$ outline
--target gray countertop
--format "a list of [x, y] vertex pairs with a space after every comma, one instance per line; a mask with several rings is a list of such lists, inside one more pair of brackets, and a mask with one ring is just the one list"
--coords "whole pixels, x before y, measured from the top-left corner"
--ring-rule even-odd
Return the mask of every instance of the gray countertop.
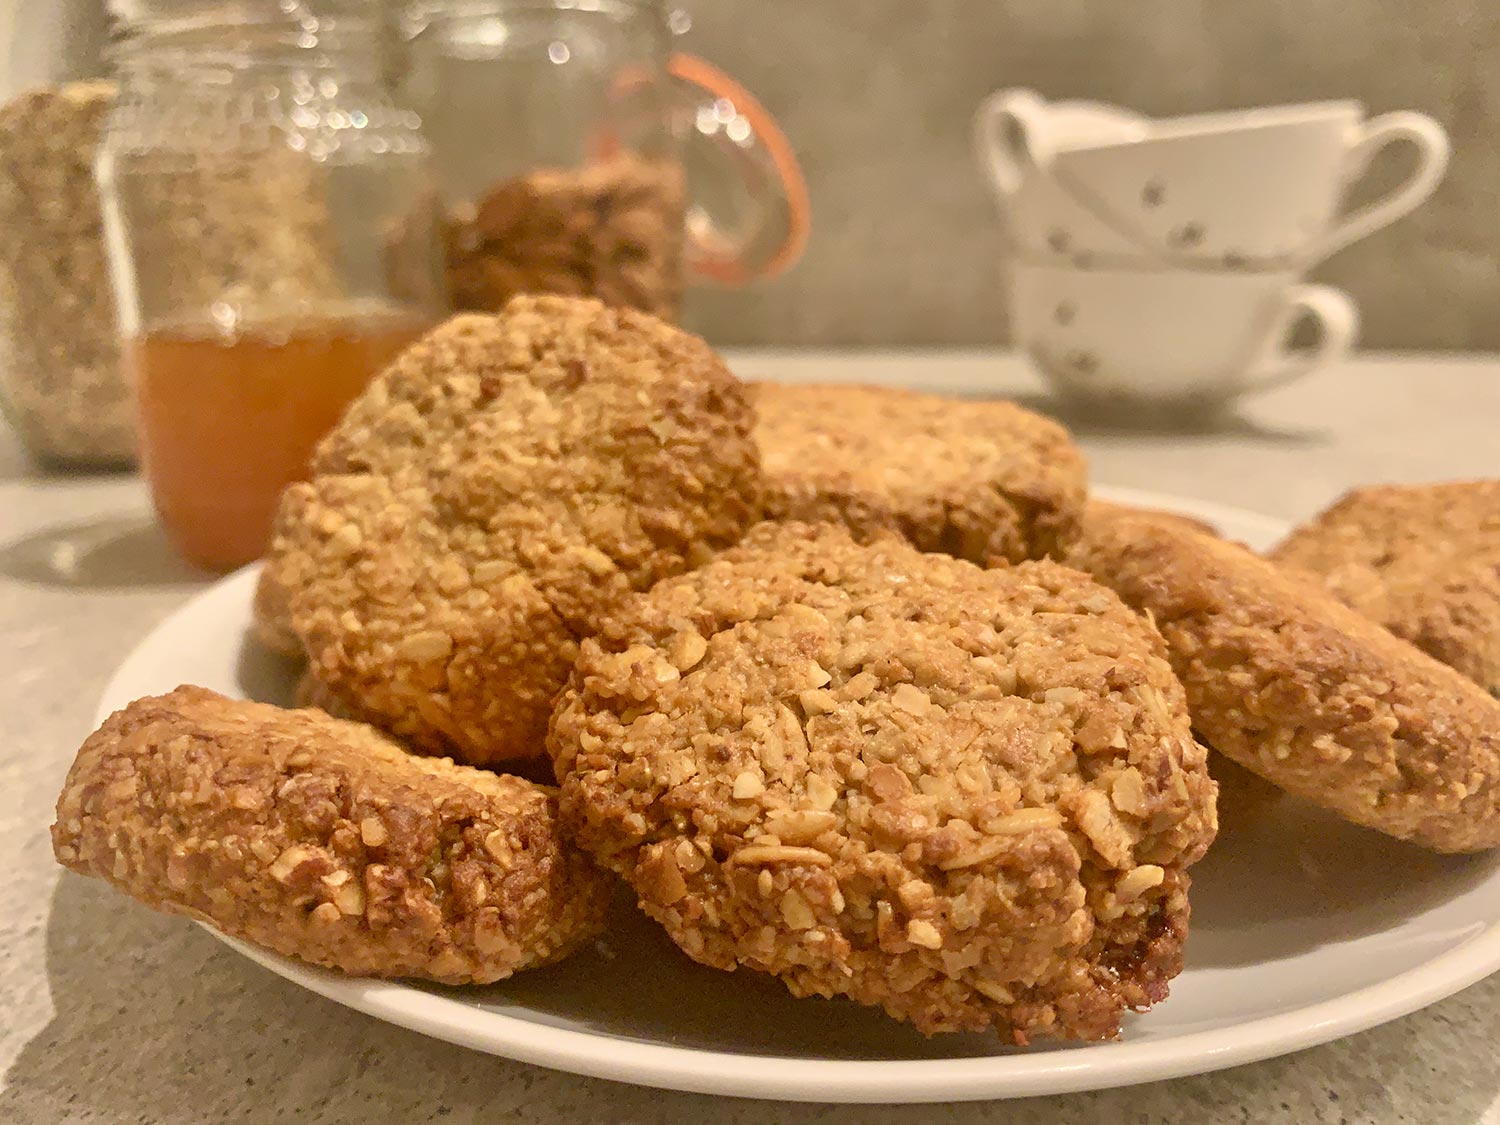
[[[1500, 975], [1398, 1022], [1320, 1048], [1215, 1074], [1112, 1091], [994, 1105], [886, 1107], [799, 1107], [653, 1091], [555, 1073], [446, 1045], [342, 1009], [251, 964], [184, 919], [159, 916], [97, 883], [60, 872], [52, 861], [47, 831], [55, 795], [109, 672], [152, 625], [208, 581], [174, 560], [152, 522], [143, 488], [131, 477], [30, 476], [7, 432], [0, 431], [0, 712], [9, 717], [0, 751], [0, 846], [15, 875], [0, 921], [0, 1122], [406, 1121], [637, 1122], [1037, 1122], [1500, 1122]], [[1213, 500], [1292, 519], [1312, 513], [1354, 482], [1500, 475], [1500, 359], [1366, 357], [1256, 401], [1211, 433], [1184, 434], [1077, 423], [1097, 481]], [[758, 353], [732, 357], [746, 376], [904, 382], [945, 390], [999, 389], [1046, 410], [1050, 405], [1024, 364], [985, 354], [857, 355]]]

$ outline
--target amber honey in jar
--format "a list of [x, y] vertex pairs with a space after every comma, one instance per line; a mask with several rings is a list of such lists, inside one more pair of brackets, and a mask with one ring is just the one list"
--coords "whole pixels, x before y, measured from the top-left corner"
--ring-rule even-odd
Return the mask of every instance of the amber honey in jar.
[[375, 373], [445, 312], [435, 177], [417, 116], [391, 101], [380, 71], [380, 25], [370, 5], [352, 0], [321, 0], [317, 5], [202, 6], [182, 0], [111, 0], [123, 23], [115, 54], [120, 90], [95, 163], [125, 362], [135, 382], [144, 468], [162, 524], [185, 558], [213, 569], [231, 569], [264, 553], [281, 489], [307, 472], [311, 450]]
[[216, 332], [196, 325], [158, 327], [126, 343], [126, 357], [137, 387], [144, 460], [156, 511], [178, 550], [191, 561], [212, 569], [226, 569], [257, 557], [266, 549], [280, 492], [287, 484], [305, 477], [312, 450], [370, 378], [425, 330], [429, 322], [399, 311], [371, 310], [298, 322], [257, 324], [242, 332]]

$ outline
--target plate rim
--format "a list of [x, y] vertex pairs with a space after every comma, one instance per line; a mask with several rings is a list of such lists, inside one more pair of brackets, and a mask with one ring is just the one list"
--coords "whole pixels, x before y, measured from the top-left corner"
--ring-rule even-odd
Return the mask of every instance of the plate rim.
[[[1374, 1027], [1437, 1002], [1500, 970], [1500, 919], [1500, 914], [1458, 945], [1391, 978], [1334, 997], [1225, 1028], [1203, 1030], [1146, 1042], [1115, 1041], [1071, 1050], [951, 1059], [891, 1060], [813, 1059], [701, 1049], [549, 1025], [491, 1011], [404, 982], [350, 977], [264, 950], [203, 924], [208, 932], [253, 962], [314, 993], [379, 1020], [467, 1048], [560, 1071], [655, 1088], [767, 1100], [860, 1104], [909, 1104], [1003, 1099], [1113, 1088], [1210, 1072], [1299, 1051]], [[1097, 486], [1091, 494], [1117, 502], [1158, 508], [1249, 529], [1274, 542], [1290, 528], [1288, 521], [1230, 505], [1141, 489]], [[254, 562], [204, 588], [152, 627], [114, 670], [101, 696], [96, 725], [122, 702], [120, 688], [156, 637], [228, 587], [251, 582], [260, 565]]]

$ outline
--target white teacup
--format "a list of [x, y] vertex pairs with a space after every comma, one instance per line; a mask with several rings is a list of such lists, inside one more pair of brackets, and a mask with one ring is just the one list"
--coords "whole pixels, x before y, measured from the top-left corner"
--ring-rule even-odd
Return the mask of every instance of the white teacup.
[[1012, 197], [1056, 151], [1141, 141], [1149, 137], [1154, 123], [1144, 115], [1111, 104], [1084, 100], [1048, 102], [1029, 89], [1017, 88], [995, 92], [982, 102], [975, 119], [976, 154], [1002, 198]]
[[1143, 250], [1139, 240], [1120, 232], [1040, 171], [1031, 154], [1043, 145], [1032, 138], [1045, 132], [1047, 150], [1141, 141], [1149, 135], [1150, 119], [1119, 107], [1091, 101], [1046, 102], [1027, 89], [1001, 91], [987, 99], [976, 118], [976, 145], [981, 165], [989, 175], [1007, 221], [1009, 241], [1021, 253], [1066, 261], [1077, 248], [1106, 259], [1139, 255]]
[[[1064, 266], [1021, 262], [1012, 266], [1011, 312], [1014, 336], [1058, 390], [1074, 398], [1196, 409], [1219, 407], [1236, 397], [1284, 384], [1341, 358], [1353, 344], [1359, 320], [1355, 305], [1340, 289], [1299, 283], [1294, 274], [1195, 273], [1154, 270], [1079, 270]], [[1293, 328], [1310, 319], [1318, 329], [1315, 345], [1295, 352], [1290, 346]]]
[[[1191, 268], [1259, 269], [1309, 266], [1408, 213], [1434, 192], [1446, 167], [1450, 146], [1441, 125], [1425, 115], [1400, 111], [1365, 121], [1359, 102], [1343, 101], [1266, 108], [1148, 121], [1093, 105], [1082, 129], [1077, 103], [1048, 104], [1029, 90], [999, 91], [983, 103], [975, 120], [979, 160], [1009, 211], [1016, 243], [1028, 255], [1076, 262], [1118, 262], [1141, 258]], [[1342, 216], [1338, 211], [1350, 188], [1381, 149], [1403, 140], [1416, 146], [1418, 159], [1410, 176], [1386, 195]]]

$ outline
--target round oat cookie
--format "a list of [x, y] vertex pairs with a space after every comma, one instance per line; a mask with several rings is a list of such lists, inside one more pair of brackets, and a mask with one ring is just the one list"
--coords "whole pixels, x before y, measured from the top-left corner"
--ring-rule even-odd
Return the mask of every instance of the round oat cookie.
[[1095, 1039], [1116, 1035], [1123, 1012], [1159, 1001], [1180, 967], [1188, 914], [1186, 868], [1204, 853], [1215, 833], [1214, 789], [1158, 635], [1113, 595], [1081, 574], [1046, 561], [987, 571], [946, 556], [921, 554], [889, 535], [860, 547], [842, 527], [762, 524], [742, 544], [696, 572], [663, 582], [612, 617], [586, 642], [549, 734], [567, 826], [586, 850], [632, 883], [642, 906], [694, 960], [728, 971], [743, 966], [777, 975], [795, 995], [848, 996], [931, 1032], [993, 1028], [1022, 1042], [1035, 1035]]
[[842, 523], [862, 540], [881, 530], [895, 531], [921, 550], [946, 553], [980, 564], [1059, 555], [1076, 534], [1086, 487], [1086, 462], [1062, 425], [1010, 403], [956, 400], [911, 391], [852, 385], [786, 385], [768, 383], [752, 385], [759, 420], [756, 433], [765, 467], [768, 519]]
[[570, 297], [517, 297], [500, 314], [456, 316], [413, 346], [375, 379], [318, 449], [311, 480], [285, 491], [262, 583], [269, 612], [281, 605], [319, 683], [356, 713], [400, 735], [421, 752], [449, 754], [470, 764], [491, 764], [540, 756], [550, 707], [572, 664], [578, 639], [619, 599], [735, 541], [759, 512], [759, 468], [744, 389], [704, 342], [643, 314]]
[[1314, 574], [1341, 601], [1476, 681], [1493, 695], [1500, 696], [1500, 479], [1420, 485], [1386, 485], [1354, 489], [1321, 514], [1296, 530], [1269, 555], [1278, 563]]
[[1166, 640], [1173, 665], [1186, 690], [1195, 729], [1215, 749], [1288, 791], [1309, 799], [1357, 823], [1442, 852], [1469, 852], [1500, 846], [1500, 704], [1471, 681], [1352, 610], [1307, 578], [1179, 522], [1116, 509], [1090, 516], [1088, 535], [1069, 561], [1088, 570], [1153, 619]]
[[411, 755], [375, 729], [308, 710], [289, 711], [185, 685], [164, 696], [141, 699], [111, 716], [81, 747], [59, 798], [52, 838], [57, 860], [74, 871], [98, 877], [157, 910], [187, 915], [282, 954], [356, 975], [415, 977], [451, 984], [484, 983], [563, 958], [600, 930], [609, 893], [605, 875], [558, 835], [555, 792], [520, 779]]

